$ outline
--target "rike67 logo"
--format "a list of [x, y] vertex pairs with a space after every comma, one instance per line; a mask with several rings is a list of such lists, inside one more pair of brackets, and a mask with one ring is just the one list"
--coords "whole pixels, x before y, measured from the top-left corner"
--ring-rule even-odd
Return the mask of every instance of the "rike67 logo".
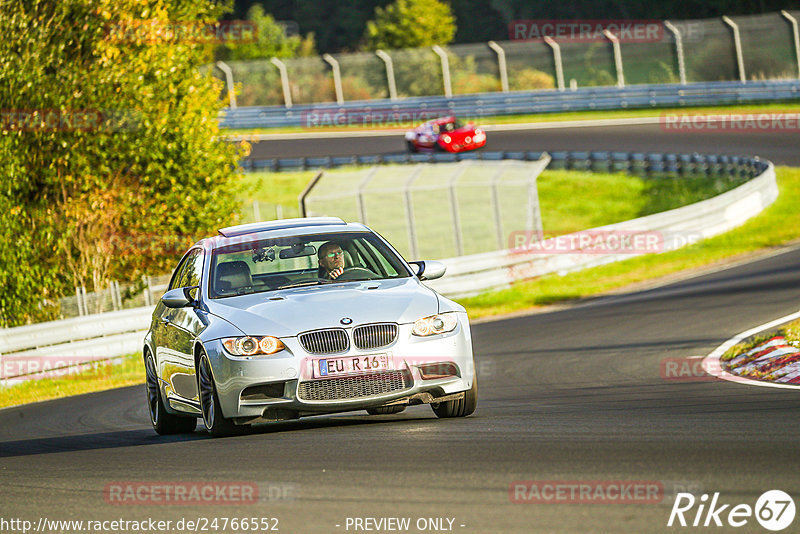
[[702, 494], [697, 500], [692, 493], [678, 493], [674, 503], [667, 523], [667, 527], [678, 526], [706, 527], [713, 526], [720, 527], [726, 525], [736, 528], [744, 526], [754, 517], [763, 528], [772, 531], [779, 531], [785, 529], [793, 522], [796, 510], [794, 501], [788, 494], [780, 490], [769, 490], [761, 495], [757, 500], [754, 507], [744, 503], [733, 505], [720, 501], [720, 492], [715, 492], [709, 503], [709, 494]]

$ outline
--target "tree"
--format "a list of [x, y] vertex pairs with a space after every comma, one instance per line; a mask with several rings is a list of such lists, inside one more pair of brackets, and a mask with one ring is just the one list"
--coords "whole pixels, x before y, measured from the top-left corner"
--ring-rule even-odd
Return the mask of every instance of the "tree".
[[398, 0], [384, 8], [376, 7], [374, 20], [367, 23], [365, 35], [366, 46], [369, 50], [425, 47], [435, 45], [444, 45], [451, 42], [456, 32], [455, 19], [449, 6], [437, 0]]
[[247, 19], [255, 25], [255, 35], [252, 40], [224, 45], [217, 50], [217, 58], [224, 60], [245, 60], [277, 58], [290, 58], [298, 56], [308, 56], [316, 55], [313, 33], [304, 38], [296, 35], [287, 36], [283, 27], [275, 21], [272, 15], [265, 13], [261, 5], [255, 4], [248, 10]]
[[149, 1], [133, 0], [0, 1], [0, 111], [0, 238], [0, 325], [11, 326], [53, 316], [51, 304], [80, 284], [96, 291], [104, 288], [110, 278], [136, 280], [143, 272], [160, 273], [173, 266], [184, 245], [234, 221], [237, 208], [234, 192], [239, 149], [218, 139], [217, 115], [223, 104], [219, 98], [221, 83], [197, 68], [209, 62], [215, 42], [207, 24], [214, 25], [221, 12], [219, 5], [202, 0]]

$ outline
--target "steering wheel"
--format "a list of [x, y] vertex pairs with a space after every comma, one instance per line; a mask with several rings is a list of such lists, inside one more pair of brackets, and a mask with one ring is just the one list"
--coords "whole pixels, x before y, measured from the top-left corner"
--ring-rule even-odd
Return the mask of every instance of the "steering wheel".
[[339, 280], [376, 279], [380, 277], [368, 269], [360, 267], [349, 267], [344, 269], [343, 273], [333, 280]]

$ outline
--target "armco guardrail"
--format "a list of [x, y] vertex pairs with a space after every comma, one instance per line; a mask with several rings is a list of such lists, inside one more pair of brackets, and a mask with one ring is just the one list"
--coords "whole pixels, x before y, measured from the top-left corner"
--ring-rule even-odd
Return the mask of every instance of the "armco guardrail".
[[143, 338], [150, 323], [153, 307], [142, 307], [119, 311], [90, 315], [64, 320], [40, 323], [7, 329], [0, 329], [0, 379], [5, 380], [36, 373], [44, 368], [70, 367], [86, 362], [104, 361], [116, 356], [133, 353], [141, 350]]
[[[749, 182], [716, 197], [674, 210], [599, 228], [593, 231], [661, 232], [665, 235], [698, 235], [703, 238], [719, 234], [744, 222], [775, 200], [778, 194], [773, 164], [756, 158], [735, 156], [627, 153], [621, 152], [553, 152], [549, 168], [559, 168], [625, 171], [638, 174], [664, 173], [677, 175], [703, 173], [754, 177]], [[73, 363], [102, 360], [138, 351], [152, 314], [152, 307], [144, 307], [65, 320], [0, 330], [0, 361], [0, 369], [15, 368], [4, 364], [36, 357], [68, 358]], [[428, 283], [444, 295], [455, 298], [509, 285], [513, 281], [554, 272], [576, 270], [631, 257], [631, 254], [541, 254], [505, 250], [444, 260], [448, 267], [446, 277]], [[479, 154], [455, 155], [459, 159], [523, 159], [538, 160], [543, 152], [486, 152]], [[415, 156], [431, 156], [430, 161], [439, 161], [434, 155], [404, 155], [403, 162], [420, 161]], [[663, 243], [665, 251], [681, 244], [679, 239]]]
[[409, 98], [394, 100], [369, 100], [334, 103], [296, 105], [290, 108], [282, 106], [261, 106], [229, 108], [222, 112], [219, 123], [222, 128], [233, 129], [281, 127], [357, 126], [372, 127], [399, 123], [412, 127], [429, 119], [449, 114], [472, 119], [493, 116], [591, 110], [700, 106], [797, 99], [800, 95], [800, 80], [780, 80], [782, 81], [710, 82], [682, 84], [640, 85], [625, 87], [588, 87], [570, 91], [543, 90], [500, 93], [485, 93], [447, 97], [438, 96]]

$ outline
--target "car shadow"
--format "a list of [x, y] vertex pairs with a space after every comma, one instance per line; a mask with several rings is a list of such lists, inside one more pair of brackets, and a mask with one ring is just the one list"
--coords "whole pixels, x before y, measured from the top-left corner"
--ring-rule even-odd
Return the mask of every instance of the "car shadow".
[[[0, 442], [0, 458], [20, 457], [69, 452], [109, 449], [138, 446], [162, 445], [172, 443], [213, 439], [199, 424], [196, 430], [190, 434], [159, 436], [150, 428], [131, 430], [90, 433], [75, 435], [62, 435]], [[354, 413], [349, 415], [339, 414], [335, 415], [317, 416], [295, 420], [262, 424], [246, 427], [232, 436], [223, 439], [235, 439], [253, 435], [303, 431], [319, 429], [375, 424], [396, 424], [403, 421], [414, 422], [436, 422], [436, 417], [428, 413], [372, 416]]]

